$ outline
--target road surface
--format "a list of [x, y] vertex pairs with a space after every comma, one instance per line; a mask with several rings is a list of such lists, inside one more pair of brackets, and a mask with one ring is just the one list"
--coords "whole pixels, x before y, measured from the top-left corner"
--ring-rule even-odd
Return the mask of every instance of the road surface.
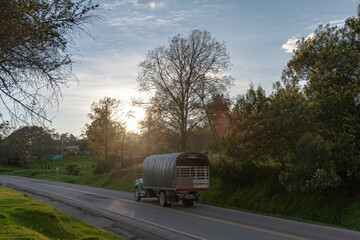
[[161, 229], [174, 234], [165, 238], [182, 239], [233, 239], [250, 240], [267, 239], [271, 240], [276, 239], [294, 239], [298, 240], [313, 239], [322, 239], [326, 240], [339, 239], [351, 240], [360, 239], [360, 232], [299, 222], [244, 212], [199, 204], [196, 204], [192, 207], [185, 207], [180, 203], [174, 204], [170, 207], [165, 208], [158, 206], [156, 198], [143, 199], [139, 202], [134, 202], [132, 193], [117, 191], [73, 184], [12, 176], [0, 175], [0, 182], [10, 186], [51, 197], [71, 203], [79, 207], [95, 210], [100, 214], [105, 214], [110, 215], [114, 218], [125, 219], [130, 223], [139, 223], [150, 226], [149, 231], [152, 229]]

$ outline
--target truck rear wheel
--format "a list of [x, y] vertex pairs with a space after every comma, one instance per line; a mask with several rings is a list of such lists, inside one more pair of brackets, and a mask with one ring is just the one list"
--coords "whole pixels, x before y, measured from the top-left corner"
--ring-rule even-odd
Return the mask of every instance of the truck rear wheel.
[[194, 201], [190, 200], [182, 200], [184, 206], [193, 206], [194, 205]]
[[136, 201], [140, 201], [141, 198], [139, 194], [138, 188], [134, 188], [134, 200]]
[[161, 192], [159, 196], [159, 205], [163, 207], [165, 207], [169, 204], [167, 204], [167, 199], [166, 192]]

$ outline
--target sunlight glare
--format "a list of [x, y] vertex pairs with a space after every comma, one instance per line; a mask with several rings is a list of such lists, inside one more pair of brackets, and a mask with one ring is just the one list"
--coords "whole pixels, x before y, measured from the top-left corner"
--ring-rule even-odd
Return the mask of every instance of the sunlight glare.
[[130, 132], [140, 133], [139, 124], [137, 123], [143, 119], [145, 115], [145, 111], [143, 109], [139, 108], [132, 108], [131, 110], [135, 111], [133, 113], [134, 118], [129, 118], [129, 120], [127, 122], [127, 131]]

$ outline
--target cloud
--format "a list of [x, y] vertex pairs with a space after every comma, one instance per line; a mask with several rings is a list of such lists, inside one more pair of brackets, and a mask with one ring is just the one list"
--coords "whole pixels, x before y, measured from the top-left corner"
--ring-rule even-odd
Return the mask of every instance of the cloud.
[[293, 51], [297, 49], [299, 41], [300, 40], [295, 37], [291, 37], [285, 44], [283, 44], [281, 48], [285, 50], [286, 53], [293, 53]]
[[[341, 27], [345, 24], [346, 18], [339, 18], [339, 16], [324, 16], [320, 23], [317, 19], [318, 22], [307, 27], [304, 29], [313, 31], [320, 25], [329, 24], [330, 27]], [[282, 49], [284, 49], [286, 53], [292, 53], [293, 51], [297, 49], [299, 39], [295, 37], [291, 37], [286, 43], [282, 45]], [[312, 31], [305, 39], [305, 41], [313, 39], [315, 35]], [[330, 19], [334, 19], [335, 20], [330, 20]]]
[[339, 19], [333, 20], [329, 22], [330, 26], [333, 26], [342, 27], [345, 23], [346, 18], [341, 18], [343, 19]]
[[184, 33], [195, 28], [202, 28], [207, 24], [201, 20], [212, 16], [217, 16], [227, 9], [222, 5], [218, 6], [209, 4], [196, 4], [193, 2], [190, 4], [182, 4], [175, 2], [172, 0], [152, 0], [148, 1], [141, 1], [136, 5], [132, 5], [128, 4], [124, 6], [117, 8], [110, 12], [110, 13], [106, 20], [107, 29], [112, 29], [112, 34], [124, 42], [138, 42], [142, 40], [147, 42], [152, 41], [153, 43], [159, 40], [158, 43], [162, 43], [175, 33]]
[[150, 8], [155, 9], [156, 7], [156, 3], [155, 2], [151, 2], [148, 4]]
[[131, 17], [129, 16], [119, 17], [111, 19], [110, 24], [110, 25], [115, 26], [125, 26], [138, 25], [142, 25], [143, 23], [147, 23], [154, 20], [155, 18], [154, 16], [150, 15], [146, 16], [135, 16]]
[[[300, 39], [299, 39], [296, 37], [291, 37], [286, 43], [282, 45], [282, 49], [284, 49], [286, 53], [293, 53], [294, 50], [297, 50]], [[305, 39], [305, 41], [311, 40], [315, 38], [315, 33], [310, 33]]]
[[196, 12], [188, 11], [170, 11], [169, 14], [161, 16], [152, 14], [148, 15], [140, 14], [139, 12], [135, 12], [131, 15], [112, 18], [108, 22], [111, 26], [122, 27], [130, 28], [135, 26], [144, 29], [148, 29], [155, 26], [173, 25], [177, 24], [182, 21], [191, 18]]
[[139, 8], [149, 8], [153, 9], [160, 8], [165, 6], [165, 3], [163, 2], [157, 2], [153, 1], [146, 4], [144, 3], [139, 3], [138, 0], [118, 0], [111, 2], [102, 4], [103, 7], [106, 8], [112, 9], [115, 8], [122, 6], [129, 5], [132, 7]]
[[[334, 20], [327, 20], [325, 19], [320, 22], [318, 22], [307, 27], [305, 27], [305, 29], [310, 30], [314, 30], [320, 25], [324, 25], [329, 24], [331, 28], [332, 27], [336, 26], [337, 27], [342, 27], [345, 23], [346, 18], [338, 18]], [[326, 17], [327, 19], [330, 17]]]
[[315, 33], [311, 33], [305, 38], [306, 42], [307, 40], [311, 40], [315, 38]]
[[155, 3], [157, 2], [150, 2], [148, 5], [151, 9], [160, 8], [164, 7], [165, 5], [165, 3], [161, 2]]
[[137, 0], [117, 0], [110, 3], [105, 3], [100, 5], [105, 8], [110, 8], [110, 9], [125, 5], [130, 4], [134, 6], [135, 6], [139, 3], [138, 2]]

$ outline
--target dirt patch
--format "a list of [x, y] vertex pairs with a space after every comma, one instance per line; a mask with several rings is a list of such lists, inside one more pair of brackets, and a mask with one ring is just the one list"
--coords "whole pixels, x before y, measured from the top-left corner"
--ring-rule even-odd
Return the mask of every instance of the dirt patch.
[[104, 187], [110, 183], [113, 179], [113, 177], [114, 173], [100, 186]]

